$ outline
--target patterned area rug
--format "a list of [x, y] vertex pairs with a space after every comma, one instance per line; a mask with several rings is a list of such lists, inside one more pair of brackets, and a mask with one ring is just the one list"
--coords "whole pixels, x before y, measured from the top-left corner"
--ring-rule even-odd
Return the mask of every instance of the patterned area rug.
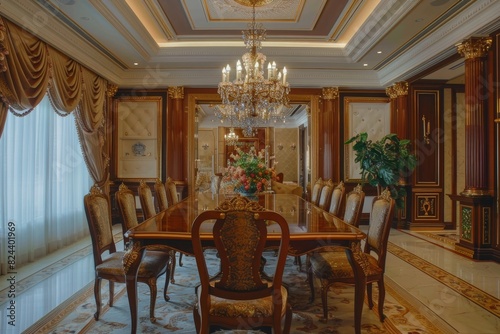
[[[308, 302], [310, 294], [305, 272], [299, 272], [293, 262], [293, 258], [289, 257], [284, 277], [284, 281], [289, 288], [291, 302], [293, 310], [292, 333], [354, 333], [353, 307], [354, 287], [339, 285], [331, 289], [328, 295], [329, 319], [325, 323], [322, 319], [322, 306], [317, 282], [316, 300], [312, 303]], [[113, 307], [105, 306], [98, 322], [94, 320], [95, 304], [91, 284], [30, 328], [24, 333], [130, 333], [130, 315], [124, 284], [118, 285], [115, 289], [115, 303]], [[176, 284], [170, 284], [168, 292], [171, 299], [166, 303], [162, 296], [161, 289], [164, 277], [160, 279], [155, 311], [157, 322], [153, 324], [149, 320], [149, 292], [146, 284], [138, 284], [139, 296], [139, 316], [138, 333], [195, 333], [192, 315], [192, 310], [195, 299], [194, 289], [199, 281], [194, 257], [183, 257], [183, 266], [176, 269]], [[392, 289], [391, 282], [386, 282], [387, 293], [384, 308], [386, 319], [382, 324], [376, 313], [376, 306], [371, 311], [366, 304], [363, 310], [362, 333], [442, 333], [433, 324], [415, 310]], [[209, 254], [210, 260], [210, 268], [218, 268], [216, 256]], [[103, 301], [108, 302], [107, 285], [103, 284]], [[268, 265], [272, 263], [273, 253], [268, 253]], [[376, 285], [373, 292], [377, 293]]]

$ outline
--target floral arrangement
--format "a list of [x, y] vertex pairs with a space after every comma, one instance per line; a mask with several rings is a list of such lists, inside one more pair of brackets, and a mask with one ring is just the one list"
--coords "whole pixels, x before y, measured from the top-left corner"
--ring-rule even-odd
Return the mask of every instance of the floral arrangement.
[[236, 154], [231, 154], [230, 157], [233, 162], [229, 164], [223, 177], [223, 182], [234, 184], [234, 192], [240, 192], [253, 193], [265, 190], [271, 181], [276, 179], [276, 173], [274, 168], [267, 168], [265, 161], [265, 151], [263, 150], [256, 152], [255, 148], [251, 146], [249, 152], [243, 152], [240, 148], [236, 148]]

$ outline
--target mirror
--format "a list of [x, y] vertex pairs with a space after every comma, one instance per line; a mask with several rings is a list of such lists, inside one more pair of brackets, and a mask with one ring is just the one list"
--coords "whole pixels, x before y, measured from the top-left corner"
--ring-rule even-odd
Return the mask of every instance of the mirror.
[[309, 95], [291, 98], [291, 107], [286, 109], [286, 122], [267, 123], [267, 127], [257, 127], [251, 136], [244, 136], [241, 129], [234, 127], [234, 132], [239, 136], [236, 145], [227, 144], [223, 136], [228, 134], [231, 125], [227, 120], [221, 121], [216, 115], [216, 107], [220, 100], [217, 94], [199, 94], [188, 98], [188, 117], [192, 120], [188, 129], [188, 145], [192, 148], [188, 154], [188, 162], [191, 173], [189, 183], [194, 185], [189, 191], [204, 190], [209, 186], [209, 177], [216, 173], [223, 173], [230, 155], [236, 146], [243, 148], [249, 146], [255, 146], [258, 150], [265, 149], [268, 165], [275, 167], [277, 173], [283, 172], [285, 183], [294, 183], [302, 186], [305, 192], [308, 183], [314, 178], [314, 162], [312, 158], [314, 154], [314, 139], [311, 135], [314, 130], [314, 112], [318, 107], [318, 97]]

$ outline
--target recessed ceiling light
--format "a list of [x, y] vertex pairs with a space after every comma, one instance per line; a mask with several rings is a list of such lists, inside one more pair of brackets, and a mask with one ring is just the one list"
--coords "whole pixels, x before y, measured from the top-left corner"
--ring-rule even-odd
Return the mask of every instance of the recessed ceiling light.
[[377, 51], [377, 54], [381, 54], [383, 52], [381, 51]]
[[133, 64], [134, 66], [138, 66], [140, 64], [138, 62], [134, 62]]
[[419, 18], [414, 21], [417, 23], [419, 23], [423, 21], [425, 19], [421, 18]]
[[369, 65], [366, 63], [362, 65], [365, 67], [367, 67]]

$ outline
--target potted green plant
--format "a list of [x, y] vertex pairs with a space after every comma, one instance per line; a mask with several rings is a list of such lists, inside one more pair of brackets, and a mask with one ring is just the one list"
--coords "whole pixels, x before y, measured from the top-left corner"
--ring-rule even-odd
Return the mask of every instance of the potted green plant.
[[345, 142], [346, 145], [354, 143], [353, 148], [355, 155], [355, 162], [360, 164], [361, 174], [362, 181], [377, 187], [378, 194], [383, 189], [388, 188], [391, 193], [391, 197], [395, 199], [397, 208], [404, 209], [404, 199], [406, 192], [401, 182], [403, 178], [411, 174], [415, 168], [417, 163], [417, 159], [415, 155], [410, 152], [408, 148], [411, 140], [405, 139], [401, 139], [395, 134], [389, 134], [377, 141], [368, 140], [368, 134], [364, 132], [356, 135]]

